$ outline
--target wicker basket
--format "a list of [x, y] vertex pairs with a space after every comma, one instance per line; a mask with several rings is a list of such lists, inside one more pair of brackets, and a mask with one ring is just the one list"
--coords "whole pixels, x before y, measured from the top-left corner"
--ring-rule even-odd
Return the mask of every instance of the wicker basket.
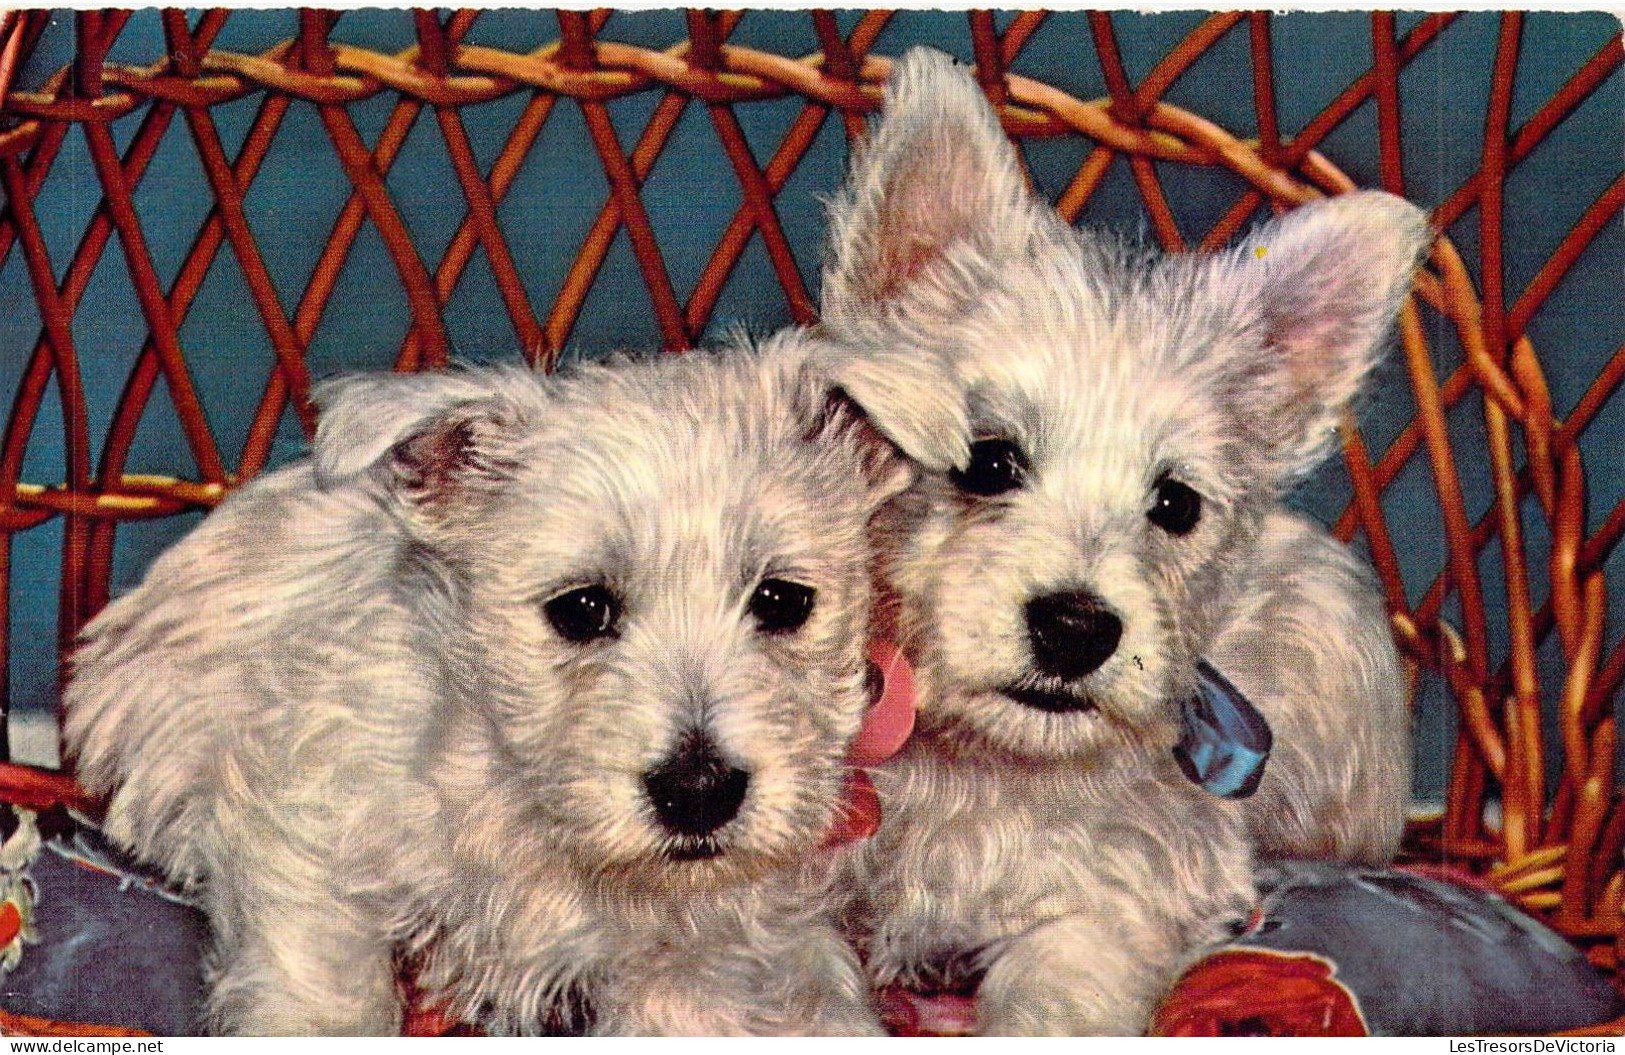
[[[116, 579], [115, 537], [159, 519], [159, 539], [285, 454], [314, 423], [307, 393], [322, 332], [355, 301], [350, 257], [376, 237], [371, 278], [398, 325], [382, 354], [409, 371], [448, 361], [464, 286], [480, 284], [506, 345], [549, 365], [575, 340], [607, 270], [636, 274], [645, 303], [630, 307], [669, 350], [690, 347], [729, 304], [766, 304], [777, 322], [813, 320], [818, 233], [784, 220], [797, 174], [817, 166], [795, 209], [832, 187], [846, 143], [876, 106], [891, 54], [918, 40], [961, 52], [1033, 160], [1068, 156], [1052, 194], [1065, 217], [1095, 219], [1107, 198], [1130, 202], [1168, 249], [1222, 245], [1261, 212], [1369, 183], [1416, 198], [1470, 253], [1441, 238], [1402, 316], [1398, 380], [1346, 433], [1345, 463], [1322, 489], [1342, 496], [1334, 530], [1367, 550], [1384, 586], [1397, 638], [1418, 676], [1419, 720], [1448, 731], [1448, 781], [1441, 815], [1413, 826], [1411, 853], [1473, 867], [1613, 969], [1619, 960], [1625, 896], [1615, 708], [1625, 668], [1618, 603], [1610, 626], [1606, 567], [1619, 585], [1625, 324], [1618, 299], [1625, 181], [1616, 142], [1608, 171], [1588, 172], [1571, 227], [1545, 225], [1551, 243], [1525, 282], [1507, 263], [1555, 188], [1519, 176], [1589, 103], [1621, 99], [1621, 37], [1551, 15], [1368, 15], [776, 12], [773, 33], [746, 33], [762, 15], [690, 11], [643, 23], [605, 12], [508, 13], [497, 13], [305, 12], [9, 12], [0, 19], [0, 302], [32, 302], [39, 318], [22, 340], [0, 459], [0, 585], [6, 592], [0, 656], [14, 665], [26, 649], [59, 648], [107, 601]], [[652, 215], [648, 183], [672, 141], [699, 126], [726, 157], [729, 199], [680, 282], [670, 261], [676, 228]], [[595, 175], [575, 241], [550, 247], [558, 273], [538, 294], [523, 215], [503, 205], [567, 118], [584, 153], [564, 163]], [[1482, 106], [1482, 141], [1459, 180], [1424, 192], [1408, 166], [1457, 115], [1428, 119], [1414, 73], [1431, 64]], [[344, 193], [330, 229], [266, 222], [253, 206], [256, 186], [297, 180], [309, 159], [276, 148], [297, 119]], [[60, 585], [55, 643], [22, 640], [10, 620], [47, 526]], [[1369, 43], [1371, 58], [1325, 101], [1308, 104], [1327, 54], [1296, 45], [1331, 28]], [[192, 316], [221, 258], [240, 270], [247, 336]], [[268, 350], [234, 409], [213, 405], [198, 373], [219, 374], [223, 350], [243, 341]], [[67, 775], [5, 764], [0, 795], [31, 806], [76, 798]], [[456, 228], [431, 246], [412, 229], [413, 178], [456, 206]], [[187, 467], [167, 474], [144, 471], [135, 452], [160, 405]], [[183, 155], [205, 198], [155, 210], [149, 191]], [[79, 328], [122, 301], [131, 346], [87, 349]], [[1587, 312], [1608, 334], [1600, 356], [1565, 344], [1565, 320]], [[1206, 62], [1237, 65], [1226, 96], [1180, 91]], [[1574, 271], [1601, 268], [1614, 278], [1587, 304], [1562, 285]], [[100, 197], [70, 240], [52, 233], [55, 217]], [[156, 232], [186, 222], [184, 254], [154, 249]], [[1536, 40], [1560, 39], [1555, 62], [1519, 62]], [[1206, 187], [1198, 221], [1170, 188]], [[52, 71], [41, 48], [66, 39], [73, 61]], [[505, 107], [501, 137], [485, 136], [490, 106]], [[1473, 63], [1451, 41], [1485, 41]], [[313, 264], [283, 267], [295, 248]], [[783, 127], [762, 131], [768, 106]]]

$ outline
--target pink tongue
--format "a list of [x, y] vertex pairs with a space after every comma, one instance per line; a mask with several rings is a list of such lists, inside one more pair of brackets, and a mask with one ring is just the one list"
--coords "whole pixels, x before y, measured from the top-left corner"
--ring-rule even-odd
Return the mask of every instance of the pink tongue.
[[859, 767], [877, 765], [894, 755], [905, 743], [912, 731], [915, 719], [914, 677], [911, 666], [898, 648], [890, 642], [872, 641], [869, 648], [869, 658], [880, 670], [882, 685], [881, 695], [868, 711], [859, 734], [848, 753], [849, 764]]
[[891, 757], [901, 748], [911, 734], [915, 720], [914, 681], [911, 667], [899, 649], [891, 643], [878, 641], [870, 643], [869, 656], [880, 672], [881, 692], [867, 713], [859, 734], [849, 751], [846, 785], [841, 813], [833, 829], [825, 839], [824, 846], [831, 847], [868, 838], [878, 830], [880, 819], [880, 802], [873, 785], [861, 767], [876, 765]]
[[974, 998], [958, 995], [927, 995], [911, 992], [899, 986], [890, 986], [878, 993], [881, 1018], [889, 1033], [895, 1036], [964, 1036], [973, 1033], [977, 1024]]

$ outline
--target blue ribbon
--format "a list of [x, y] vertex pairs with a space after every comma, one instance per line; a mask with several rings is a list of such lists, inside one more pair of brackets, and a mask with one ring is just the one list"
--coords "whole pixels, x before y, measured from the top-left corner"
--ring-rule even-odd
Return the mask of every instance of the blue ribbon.
[[1172, 751], [1186, 777], [1218, 797], [1237, 799], [1252, 796], [1260, 783], [1274, 737], [1265, 719], [1232, 683], [1204, 660], [1196, 665], [1198, 693], [1182, 702], [1182, 735]]

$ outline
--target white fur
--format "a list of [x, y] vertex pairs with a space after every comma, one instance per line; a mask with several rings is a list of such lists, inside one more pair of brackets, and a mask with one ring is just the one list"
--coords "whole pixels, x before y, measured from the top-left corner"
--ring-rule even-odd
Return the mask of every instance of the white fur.
[[[1253, 852], [1383, 861], [1395, 850], [1409, 790], [1409, 721], [1399, 664], [1371, 578], [1336, 542], [1279, 506], [1280, 495], [1329, 452], [1337, 419], [1375, 360], [1429, 233], [1420, 210], [1384, 193], [1355, 194], [1298, 208], [1225, 254], [1165, 257], [1070, 227], [1030, 196], [991, 109], [970, 76], [940, 55], [916, 50], [897, 63], [884, 110], [834, 208], [822, 334], [854, 358], [845, 383], [877, 425], [929, 471], [887, 511], [888, 575], [900, 637], [920, 668], [921, 729], [906, 755], [877, 778], [886, 812], [881, 834], [853, 857], [866, 892], [854, 915], [875, 977], [917, 981], [982, 970], [979, 1029], [986, 1033], [1138, 1033], [1187, 956], [1250, 906]], [[1276, 750], [1255, 798], [1222, 802], [1185, 780], [1171, 759], [1179, 708], [1204, 657], [1232, 678], [1272, 723]], [[1036, 671], [1025, 610], [1033, 597], [1087, 589], [1122, 620], [1121, 642], [1100, 667], [1069, 682]], [[1021, 486], [992, 498], [962, 494], [946, 470], [966, 464], [971, 442], [991, 437], [1015, 442], [1031, 466]], [[1162, 478], [1186, 483], [1202, 497], [1201, 519], [1187, 535], [1171, 534], [1147, 519]], [[939, 362], [956, 386], [951, 401], [889, 381], [903, 361]], [[1001, 689], [1062, 692], [1090, 707], [1060, 714], [1023, 705]]]
[[[395, 1033], [402, 1022], [396, 965], [410, 963], [433, 1003], [497, 1033], [588, 1026], [601, 1033], [878, 1032], [857, 960], [833, 927], [826, 892], [795, 879], [793, 865], [813, 853], [839, 805], [845, 754], [866, 706], [864, 653], [871, 588], [864, 526], [877, 505], [909, 481], [908, 469], [869, 444], [866, 425], [828, 396], [802, 334], [790, 331], [759, 349], [578, 369], [549, 379], [518, 369], [356, 378], [328, 386], [313, 458], [245, 485], [85, 630], [67, 693], [66, 739], [86, 788], [108, 798], [106, 830], [196, 893], [213, 926], [208, 1028], [237, 1033]], [[675, 861], [641, 780], [693, 728], [703, 728], [751, 781], [739, 815], [716, 832], [720, 857]], [[544, 616], [544, 601], [588, 582], [608, 585], [624, 603], [618, 636], [582, 644], [562, 638]], [[774, 575], [818, 590], [809, 621], [792, 634], [765, 635], [745, 608], [756, 583]]]

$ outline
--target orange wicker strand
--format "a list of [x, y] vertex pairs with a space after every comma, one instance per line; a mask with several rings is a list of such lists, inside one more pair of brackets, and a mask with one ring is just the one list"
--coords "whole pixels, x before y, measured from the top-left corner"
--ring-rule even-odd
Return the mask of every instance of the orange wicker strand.
[[1582, 630], [1583, 611], [1579, 583], [1581, 571], [1580, 548], [1584, 533], [1584, 484], [1578, 449], [1571, 445], [1564, 450], [1558, 506], [1553, 521], [1553, 541], [1550, 563], [1552, 585], [1550, 605], [1554, 620], [1560, 628], [1566, 651], [1571, 657], [1577, 651]]
[[[791, 315], [799, 323], [807, 324], [816, 320], [817, 310], [796, 265], [790, 244], [778, 219], [773, 203], [776, 190], [755, 160], [738, 119], [730, 107], [717, 103], [708, 104], [708, 111], [720, 142], [730, 161], [744, 197], [741, 213], [750, 217], [749, 223], [761, 234], [772, 267], [786, 296]], [[718, 297], [729, 269], [715, 266], [725, 258], [718, 254], [702, 275], [684, 317], [690, 333], [696, 333], [703, 328]], [[721, 63], [720, 34], [712, 27], [708, 32], [714, 34], [710, 62]], [[738, 262], [736, 255], [728, 263]]]
[[1532, 344], [1527, 337], [1520, 335], [1514, 343], [1509, 365], [1514, 382], [1525, 398], [1526, 413], [1522, 417], [1528, 453], [1526, 461], [1529, 479], [1548, 519], [1555, 515], [1558, 487], [1553, 464], [1552, 443], [1555, 426], [1550, 394]]
[[1599, 708], [1592, 706], [1593, 698], [1589, 692], [1591, 680], [1600, 658], [1607, 606], [1605, 581], [1599, 571], [1587, 577], [1584, 584], [1583, 619], [1569, 676], [1559, 711], [1565, 746], [1571, 760], [1567, 768], [1576, 783], [1588, 767], [1586, 747], [1589, 731], [1598, 719]]
[[[114, 488], [120, 479], [141, 417], [159, 373], [156, 349], [149, 339], [141, 351], [108, 434], [98, 475], [103, 488]], [[206, 222], [190, 250], [170, 294], [171, 310], [177, 319], [184, 319], [225, 237], [223, 224], [217, 214]], [[254, 150], [255, 143], [268, 143], [269, 136], [256, 136], [255, 132], [279, 123], [288, 103], [269, 98], [262, 107], [234, 170], [240, 185], [251, 181], [265, 155], [263, 148]], [[111, 531], [105, 531], [105, 554], [98, 560], [99, 547], [93, 545], [92, 567], [109, 568], [111, 558]], [[273, 376], [280, 381], [284, 377], [279, 365]], [[304, 347], [305, 339], [295, 333], [299, 346]], [[239, 477], [246, 475], [240, 462]], [[255, 434], [251, 426], [250, 447]], [[97, 581], [105, 579], [105, 574], [98, 574]], [[268, 435], [263, 442], [269, 446]]]
[[993, 11], [985, 9], [969, 11], [972, 36], [975, 73], [982, 90], [995, 105], [1003, 105], [1007, 99], [1005, 80], [1005, 51], [996, 31]]
[[1488, 173], [1479, 201], [1480, 233], [1480, 268], [1485, 339], [1490, 355], [1498, 362], [1502, 356], [1505, 339], [1504, 263], [1502, 257], [1502, 234], [1504, 183], [1507, 169], [1507, 142], [1510, 108], [1521, 36], [1522, 18], [1519, 12], [1506, 12], [1501, 15], [1501, 30], [1493, 70], [1488, 109], [1485, 122], [1482, 170]]
[[[1374, 465], [1373, 473], [1377, 486], [1385, 486], [1393, 481], [1423, 443], [1424, 435], [1421, 420], [1412, 420]], [[1439, 396], [1446, 408], [1455, 406], [1472, 387], [1474, 379], [1472, 363], [1463, 363], [1447, 377], [1439, 389]], [[1343, 539], [1351, 538], [1355, 523], [1352, 510], [1346, 510], [1334, 528], [1334, 534]], [[1453, 320], [1459, 328], [1461, 320]]]
[[1148, 112], [1152, 104], [1161, 99], [1182, 74], [1198, 59], [1217, 44], [1247, 16], [1240, 12], [1222, 12], [1211, 15], [1196, 27], [1159, 62], [1146, 77], [1135, 92], [1134, 101], [1135, 113], [1142, 114]]
[[1396, 21], [1393, 12], [1374, 12], [1372, 22], [1372, 43], [1375, 68], [1380, 160], [1383, 189], [1401, 196], [1405, 195], [1401, 145], [1400, 106], [1398, 77], [1399, 60], [1395, 37]]
[[1472, 738], [1485, 762], [1498, 779], [1507, 779], [1510, 762], [1507, 742], [1494, 722], [1484, 688], [1474, 678], [1468, 663], [1467, 651], [1459, 636], [1444, 623], [1439, 623], [1448, 644], [1442, 670], [1456, 694], [1465, 725], [1464, 733]]
[[0, 762], [0, 799], [31, 810], [43, 810], [58, 806], [65, 806], [82, 810], [92, 809], [95, 805], [66, 774], [8, 762]]
[[[1373, 70], [1356, 81], [1296, 134], [1282, 152], [1278, 160], [1280, 168], [1291, 169], [1301, 164], [1323, 139], [1352, 115], [1376, 91], [1377, 71]], [[1397, 49], [1400, 69], [1429, 45], [1456, 16], [1452, 14], [1440, 14], [1427, 17], [1410, 31]], [[1255, 191], [1248, 191], [1214, 229], [1203, 245], [1213, 247], [1228, 241], [1264, 201]]]
[[1613, 789], [1613, 757], [1618, 745], [1613, 722], [1610, 718], [1600, 725], [1594, 739], [1594, 763], [1581, 784], [1566, 857], [1566, 873], [1561, 891], [1563, 902], [1558, 915], [1574, 926], [1594, 918], [1593, 907], [1599, 894], [1599, 876], [1607, 874], [1612, 862], [1592, 857], [1592, 853], [1602, 830]]
[[1257, 10], [1248, 14], [1249, 40], [1253, 81], [1254, 110], [1260, 136], [1259, 151], [1261, 160], [1271, 168], [1279, 167], [1284, 152], [1278, 122], [1274, 82], [1274, 61], [1271, 49], [1270, 13]]
[[[1576, 107], [1588, 97], [1625, 59], [1625, 51], [1619, 39], [1615, 38], [1607, 43], [1585, 64], [1514, 135], [1506, 160], [1509, 165], [1521, 161]], [[1436, 226], [1449, 227], [1478, 201], [1489, 174], [1480, 168], [1434, 212]]]
[[1606, 225], [1613, 222], [1625, 205], [1625, 174], [1611, 185], [1585, 213], [1513, 306], [1508, 316], [1509, 332], [1521, 335], [1532, 316], [1584, 250]]
[[1527, 778], [1533, 790], [1527, 828], [1532, 845], [1540, 843], [1543, 820], [1544, 778], [1539, 737], [1541, 706], [1540, 691], [1535, 672], [1535, 641], [1532, 629], [1529, 594], [1522, 539], [1522, 529], [1511, 470], [1512, 449], [1506, 413], [1493, 399], [1485, 400], [1484, 413], [1492, 455], [1491, 461], [1501, 519], [1500, 530], [1506, 578], [1509, 629], [1511, 635], [1512, 705], [1518, 709], [1529, 750]]
[[[310, 381], [305, 364], [305, 346], [299, 341], [280, 302], [274, 283], [255, 242], [243, 209], [243, 190], [236, 178], [206, 107], [188, 106], [183, 110], [204, 169], [214, 190], [219, 215], [250, 292], [271, 335], [274, 353], [286, 382], [294, 395], [294, 405], [308, 432], [314, 428], [315, 412], [306, 395]], [[171, 53], [183, 71], [197, 68], [196, 48], [180, 11], [169, 9], [163, 15]]]
[[1390, 614], [1397, 610], [1394, 598], [1404, 597], [1404, 587], [1397, 556], [1382, 513], [1379, 490], [1372, 479], [1371, 466], [1364, 438], [1346, 414], [1340, 429], [1354, 494], [1354, 501], [1351, 508], [1357, 512], [1365, 529], [1372, 561], [1389, 602]]
[[[685, 324], [648, 217], [638, 193], [638, 180], [626, 155], [622, 153], [607, 110], [601, 101], [582, 100], [581, 108], [619, 210], [621, 222], [624, 226], [648, 288], [662, 330], [665, 349], [674, 351], [692, 347], [692, 336]], [[597, 61], [590, 30], [584, 17], [575, 12], [560, 11], [558, 16], [565, 41], [564, 53], [573, 68], [590, 69]]]
[[149, 326], [158, 360], [201, 475], [216, 482], [225, 478], [224, 466], [208, 427], [178, 339], [178, 328], [161, 290], [140, 223], [131, 203], [131, 191], [126, 181], [110, 134], [103, 125], [91, 124], [84, 126], [92, 159], [107, 195], [106, 200], [115, 232], [119, 235], [136, 292]]
[[1007, 68], [1048, 16], [1048, 12], [1040, 9], [1018, 12], [1008, 26], [1000, 42], [1001, 61]]
[[11, 11], [0, 15], [0, 109], [4, 106], [5, 100], [21, 57], [26, 33], [26, 16], [23, 12]]
[[1532, 763], [1528, 750], [1529, 738], [1525, 715], [1517, 700], [1509, 697], [1504, 703], [1502, 711], [1507, 745], [1506, 781], [1503, 786], [1501, 802], [1502, 812], [1501, 838], [1505, 848], [1505, 860], [1516, 864], [1538, 845], [1538, 836], [1534, 831], [1540, 812], [1540, 798], [1531, 800], [1529, 783], [1523, 776]]
[[1620, 691], [1622, 683], [1625, 683], [1625, 639], [1616, 644], [1595, 681], [1587, 706], [1600, 709]]
[[347, 111], [337, 106], [325, 105], [319, 109], [321, 118], [351, 180], [365, 204], [367, 212], [382, 236], [409, 293], [417, 330], [421, 335], [423, 364], [432, 367], [445, 365], [449, 357], [449, 348], [441, 315], [442, 305], [401, 217], [390, 200], [382, 176], [362, 141]]
[[1101, 145], [1093, 150], [1056, 203], [1058, 211], [1069, 222], [1075, 222], [1084, 205], [1099, 185], [1116, 154], [1112, 149]]
[[[1443, 409], [1414, 305], [1407, 305], [1399, 317], [1402, 342], [1417, 398], [1418, 416], [1422, 424], [1440, 497], [1446, 537], [1450, 548], [1450, 573], [1463, 600], [1467, 666], [1476, 682], [1482, 680], [1487, 666], [1486, 637], [1477, 572], [1472, 560], [1473, 551], [1453, 453], [1447, 441]], [[1442, 240], [1435, 248], [1434, 260], [1447, 264], [1454, 253]], [[1436, 611], [1427, 611], [1425, 603], [1417, 612], [1426, 621], [1436, 617]]]
[[[555, 357], [564, 344], [622, 221], [618, 197], [611, 195], [578, 252], [546, 326], [544, 346], [550, 356]], [[655, 158], [674, 129], [683, 111], [691, 100], [680, 93], [670, 92], [662, 99], [632, 154], [633, 175], [640, 182], [646, 178]]]

